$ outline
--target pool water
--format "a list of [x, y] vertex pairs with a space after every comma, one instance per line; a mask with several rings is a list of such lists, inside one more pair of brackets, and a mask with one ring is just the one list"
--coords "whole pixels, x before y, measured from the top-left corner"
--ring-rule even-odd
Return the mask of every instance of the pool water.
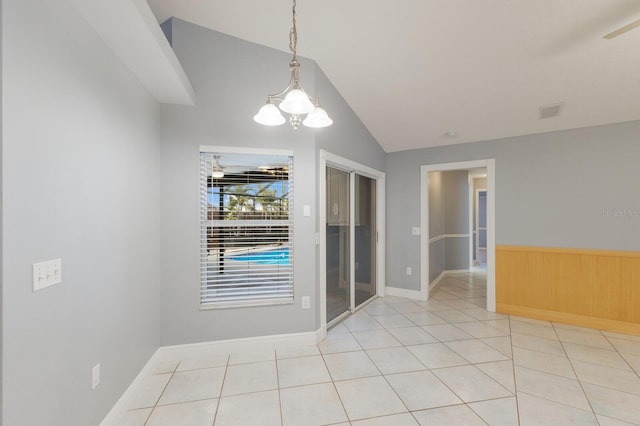
[[230, 260], [251, 262], [260, 264], [281, 265], [289, 264], [289, 248], [280, 248], [276, 249], [263, 251], [233, 256], [230, 257]]

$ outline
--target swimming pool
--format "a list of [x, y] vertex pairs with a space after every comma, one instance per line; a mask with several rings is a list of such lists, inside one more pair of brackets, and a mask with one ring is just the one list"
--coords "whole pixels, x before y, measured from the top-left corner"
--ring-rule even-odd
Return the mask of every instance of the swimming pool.
[[237, 261], [254, 262], [252, 263], [275, 265], [284, 265], [289, 264], [289, 248], [278, 248], [276, 249], [268, 250], [232, 256], [230, 256], [230, 260]]

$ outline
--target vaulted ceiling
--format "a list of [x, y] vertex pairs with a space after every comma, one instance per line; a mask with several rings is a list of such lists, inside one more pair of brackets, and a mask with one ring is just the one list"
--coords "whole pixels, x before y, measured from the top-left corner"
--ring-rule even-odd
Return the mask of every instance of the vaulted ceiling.
[[[604, 39], [603, 35], [640, 18], [640, 0], [298, 0], [298, 54], [315, 60], [352, 108], [387, 152], [492, 139], [620, 122], [640, 119], [640, 27], [611, 40]], [[147, 0], [159, 22], [173, 16], [246, 40], [287, 51], [291, 14], [291, 0]], [[539, 107], [563, 102], [560, 116], [540, 120]], [[282, 63], [283, 85], [288, 78], [287, 63]], [[331, 105], [322, 105], [331, 113]], [[300, 72], [304, 83], [304, 67]]]

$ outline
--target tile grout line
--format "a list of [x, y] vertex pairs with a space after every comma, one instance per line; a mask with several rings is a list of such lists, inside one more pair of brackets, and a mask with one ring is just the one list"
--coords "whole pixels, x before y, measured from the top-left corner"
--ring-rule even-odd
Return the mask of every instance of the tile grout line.
[[[180, 364], [180, 360], [178, 363], [171, 373], [171, 377], [169, 379], [166, 383], [157, 399], [152, 408], [152, 409], [144, 423], [145, 426], [148, 423], [157, 407], [159, 402], [174, 376]], [[153, 376], [153, 374], [150, 375]]]
[[509, 335], [511, 347], [511, 352], [512, 358], [511, 356], [512, 366], [512, 373], [514, 385], [514, 390], [516, 405], [516, 411], [518, 422], [518, 424], [521, 424], [520, 408], [520, 404], [518, 394], [518, 386], [516, 378], [516, 374], [515, 369], [516, 365], [515, 361], [514, 348], [512, 336], [511, 320], [511, 315], [508, 315], [509, 327]]
[[275, 367], [276, 369], [276, 381], [278, 397], [278, 402], [280, 417], [280, 422], [281, 426], [284, 425], [284, 419], [282, 405], [281, 390], [279, 376], [279, 362], [277, 354], [277, 350], [274, 348]]
[[[605, 339], [613, 348], [614, 350], [623, 360], [635, 375], [637, 377], [640, 379], [640, 371], [636, 371], [624, 355], [625, 353], [620, 351], [609, 339], [609, 336], [608, 336], [600, 331], [601, 334]], [[626, 354], [629, 355], [635, 355], [633, 354]], [[633, 342], [633, 339], [629, 341]]]
[[585, 390], [582, 382], [580, 379], [580, 377], [574, 367], [573, 363], [566, 350], [564, 343], [560, 337], [553, 322], [550, 322], [552, 328], [555, 334], [559, 341], [565, 355], [580, 387], [592, 413], [595, 420], [599, 423], [596, 412], [594, 410], [592, 403]]
[[[601, 413], [596, 413], [586, 392], [584, 389], [583, 384], [574, 368], [573, 363], [567, 353], [567, 357], [572, 368], [578, 379], [580, 386], [583, 391], [596, 420], [599, 422], [597, 415]], [[613, 352], [617, 353], [630, 368], [633, 373], [638, 377], [638, 373], [629, 365], [627, 361], [624, 357], [621, 352], [619, 352], [617, 347], [611, 343], [606, 335], [601, 331], [603, 330], [598, 330], [601, 336], [605, 338], [610, 345], [614, 348]], [[593, 384], [586, 382], [584, 383], [589, 384], [618, 392], [636, 396], [640, 396], [640, 395], [602, 385], [603, 384]], [[604, 416], [613, 418], [622, 421], [626, 422], [627, 421], [610, 415], [606, 415], [602, 414]], [[603, 367], [616, 368], [601, 364], [594, 364]], [[561, 343], [564, 351], [564, 343], [561, 339]], [[586, 361], [581, 361], [586, 363], [593, 364]], [[580, 345], [590, 347], [592, 346], [586, 345]], [[625, 370], [619, 369], [622, 371], [627, 371]], [[598, 349], [603, 349], [601, 348], [595, 348]], [[555, 331], [555, 325], [554, 328]]]
[[[447, 345], [447, 342], [464, 341], [468, 341], [472, 340], [477, 341], [489, 347], [491, 347], [478, 338], [471, 335], [461, 328], [456, 326], [456, 323], [447, 322], [446, 324], [451, 325], [458, 329], [470, 335], [473, 339], [467, 339], [448, 341], [442, 341], [436, 337], [437, 340], [469, 363], [467, 365], [472, 366], [477, 369], [480, 373], [485, 375], [492, 381], [502, 388], [511, 393], [510, 389], [507, 389], [500, 383], [477, 367], [476, 364], [482, 364], [494, 362], [499, 362], [497, 361], [489, 361], [482, 363], [473, 363], [453, 349]], [[430, 370], [439, 381], [461, 400], [464, 405], [486, 424], [487, 424], [484, 418], [471, 407], [468, 402], [464, 401], [458, 394], [445, 383], [430, 369]], [[473, 402], [471, 403], [503, 399], [511, 397], [503, 397], [499, 398], [490, 398]], [[510, 360], [513, 367], [513, 350]], [[517, 396], [515, 392], [512, 396], [516, 398], [516, 408], [517, 406]], [[475, 318], [474, 318], [475, 322], [483, 322]], [[515, 388], [515, 373], [514, 375], [514, 390]], [[463, 297], [458, 297], [458, 299], [467, 299]], [[453, 368], [451, 367], [444, 367], [440, 369], [449, 368]]]
[[[331, 380], [331, 383], [336, 394], [340, 402], [341, 406], [349, 424], [352, 424], [341, 396], [338, 390], [330, 370], [326, 362], [325, 355], [318, 346], [318, 351], [319, 351], [323, 361], [323, 363], [328, 373]], [[347, 333], [351, 334], [351, 333], [347, 328]], [[352, 338], [356, 338], [352, 336]]]
[[[571, 358], [567, 352], [563, 342], [559, 335], [553, 322], [548, 321], [561, 346], [565, 356], [571, 367], [571, 370], [576, 378], [576, 381], [580, 387], [582, 394], [589, 405], [589, 409], [590, 409], [594, 419], [598, 422], [598, 418], [595, 411], [593, 409], [593, 405], [591, 405], [591, 401], [585, 391], [577, 371], [573, 365], [573, 362], [571, 362]], [[556, 402], [579, 410], [579, 408], [566, 404], [555, 401]]]
[[215, 425], [217, 418], [222, 398], [222, 393], [226, 379], [228, 370], [230, 363], [230, 354], [227, 354], [227, 361], [225, 367], [225, 372], [222, 381], [219, 394], [217, 403], [216, 404], [216, 410], [213, 418], [212, 425], [212, 426]]
[[[363, 346], [363, 348], [364, 352], [376, 369], [377, 369], [381, 376], [405, 408], [410, 415], [414, 418], [415, 421], [419, 423], [417, 419], [415, 417], [413, 413], [399, 395], [396, 390], [383, 373], [367, 351]], [[394, 338], [401, 346], [402, 347], [406, 349], [404, 345], [394, 337]], [[392, 334], [383, 326], [385, 325], [380, 324], [387, 333]], [[419, 360], [417, 361], [424, 365], [423, 363]], [[378, 416], [376, 417], [381, 417], [382, 416]], [[356, 340], [357, 342], [357, 337]]]
[[[485, 364], [497, 361], [488, 361], [484, 363], [472, 363], [462, 355], [458, 353], [447, 345], [447, 341], [442, 341], [436, 337], [437, 340], [458, 355], [463, 359], [469, 363], [466, 365], [471, 365], [499, 386], [511, 394], [511, 391], [498, 382], [493, 378], [478, 368], [476, 364]], [[483, 417], [478, 413], [466, 402], [454, 391], [436, 375], [432, 373], [439, 381], [461, 400], [464, 406], [465, 406], [486, 424], [488, 424]], [[514, 392], [512, 396], [515, 400], [516, 406], [516, 411], [518, 419], [518, 423], [520, 423], [519, 416], [519, 409], [517, 395], [517, 390], [515, 382], [515, 371], [513, 371], [514, 385]], [[465, 341], [474, 340], [486, 345], [484, 342], [477, 337], [470, 335], [473, 339], [452, 340], [455, 341]], [[477, 401], [473, 401], [473, 403], [478, 402], [484, 402], [492, 400], [498, 400], [512, 397], [502, 397], [500, 398], [493, 398]], [[513, 350], [511, 346], [511, 357], [507, 360], [511, 361], [512, 369], [514, 368], [513, 354]], [[447, 322], [446, 324], [451, 325], [458, 329], [468, 334], [466, 331], [456, 326], [456, 323]], [[511, 345], [511, 328], [509, 325], [509, 334], [503, 337], [509, 337]], [[474, 318], [475, 322], [483, 323], [481, 319]], [[458, 299], [466, 300], [466, 297], [458, 297]], [[488, 345], [487, 346], [500, 353], [502, 353]], [[503, 333], [502, 330], [495, 329], [500, 332]], [[446, 369], [451, 367], [442, 367]], [[510, 319], [508, 315], [506, 319]]]
[[[438, 408], [454, 406], [463, 405], [474, 413], [486, 424], [486, 421], [477, 413], [473, 409], [469, 404], [460, 397], [456, 392], [440, 379], [441, 378], [432, 372], [438, 368], [432, 369], [427, 366], [414, 355], [406, 346], [418, 346], [416, 345], [406, 345], [401, 342], [397, 342], [405, 349], [424, 366], [426, 370], [418, 370], [421, 371], [427, 371], [433, 375], [439, 382], [461, 401], [461, 404], [452, 404], [439, 407], [434, 407], [427, 409], [416, 411], [423, 411], [430, 410]], [[451, 350], [458, 355], [464, 360], [466, 361], [468, 366], [472, 366], [478, 370], [482, 374], [486, 376], [500, 387], [504, 389], [509, 393], [511, 393], [510, 389], [506, 389], [503, 385], [499, 383], [492, 377], [488, 375], [478, 368], [475, 363], [473, 363], [447, 345], [447, 341], [443, 341], [436, 337], [432, 336], [437, 340], [437, 343], [442, 344], [450, 350]], [[378, 367], [378, 369], [391, 388], [408, 410], [408, 408], [402, 400], [386, 377], [388, 375], [382, 374]], [[455, 325], [455, 323], [452, 323], [434, 313], [431, 314], [441, 319], [446, 322], [442, 324], [451, 325], [460, 330], [466, 333], [466, 332]], [[473, 339], [462, 339], [465, 341], [472, 340], [477, 341], [481, 343], [487, 345], [475, 336], [471, 336]], [[404, 316], [410, 321], [414, 323], [416, 327], [423, 328], [406, 316], [406, 313], [399, 312]], [[491, 400], [495, 400], [504, 399], [504, 398], [489, 398], [485, 400], [475, 401], [472, 402], [483, 402]], [[454, 310], [461, 313], [461, 310], [454, 308], [449, 305], [446, 305], [452, 308], [449, 310]], [[413, 416], [417, 422], [417, 418], [415, 418], [414, 411], [409, 410], [408, 412]], [[462, 300], [467, 299], [463, 297], [457, 296], [457, 300]], [[383, 326], [384, 330], [391, 334], [389, 331], [389, 329], [380, 323]], [[476, 318], [475, 317], [473, 322], [480, 322], [482, 321]], [[371, 360], [373, 362], [366, 349], [365, 351]], [[513, 365], [512, 356], [510, 359]], [[424, 310], [421, 312], [431, 312]], [[402, 373], [394, 373], [397, 374], [404, 374]], [[375, 317], [374, 314], [370, 316]], [[463, 341], [461, 340], [454, 340], [457, 341]], [[515, 394], [511, 396], [515, 397]], [[426, 330], [424, 331], [429, 334]], [[448, 367], [442, 367], [445, 368], [450, 368]], [[487, 361], [488, 363], [492, 361]], [[446, 304], [446, 300], [444, 303]], [[497, 331], [501, 331], [496, 329]], [[489, 345], [486, 346], [490, 347]], [[511, 397], [504, 397], [509, 398]], [[517, 406], [517, 399], [516, 404]], [[515, 383], [515, 377], [514, 380]]]

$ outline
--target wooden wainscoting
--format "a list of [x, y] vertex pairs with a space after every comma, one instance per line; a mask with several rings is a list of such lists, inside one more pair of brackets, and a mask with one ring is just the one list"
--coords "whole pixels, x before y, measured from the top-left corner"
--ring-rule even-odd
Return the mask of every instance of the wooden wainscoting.
[[640, 252], [632, 252], [512, 246], [496, 246], [496, 306], [497, 312], [630, 334], [640, 335]]

